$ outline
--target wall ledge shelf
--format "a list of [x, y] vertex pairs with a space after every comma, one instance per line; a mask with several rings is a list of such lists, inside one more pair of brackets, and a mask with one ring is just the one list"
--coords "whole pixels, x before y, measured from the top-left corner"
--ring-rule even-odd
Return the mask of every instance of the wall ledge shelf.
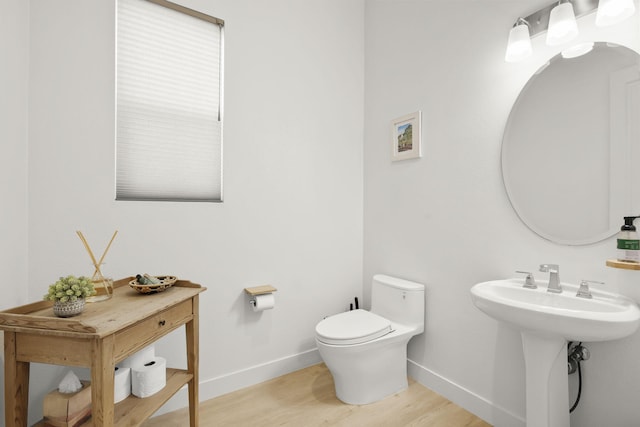
[[245, 288], [245, 291], [248, 295], [253, 296], [261, 295], [275, 292], [278, 290], [274, 287], [270, 285], [263, 285], [265, 286], [260, 286], [248, 288]]
[[606, 265], [610, 267], [622, 269], [633, 270], [640, 270], [640, 263], [637, 263], [621, 261], [610, 259], [606, 261]]

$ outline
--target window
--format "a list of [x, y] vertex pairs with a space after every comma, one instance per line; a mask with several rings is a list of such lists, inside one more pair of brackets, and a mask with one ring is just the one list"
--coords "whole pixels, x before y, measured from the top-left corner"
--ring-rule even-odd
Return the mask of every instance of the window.
[[118, 0], [117, 12], [116, 95], [116, 200], [222, 201], [222, 83], [223, 21], [163, 0]]

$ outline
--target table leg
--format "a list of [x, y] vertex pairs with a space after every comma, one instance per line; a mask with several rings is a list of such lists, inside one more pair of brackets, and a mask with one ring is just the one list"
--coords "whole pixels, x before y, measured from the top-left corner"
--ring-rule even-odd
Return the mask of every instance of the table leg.
[[197, 295], [192, 299], [193, 305], [193, 319], [185, 325], [187, 353], [187, 362], [188, 372], [194, 375], [188, 384], [189, 404], [189, 409], [190, 427], [199, 427], [199, 335], [199, 296]]
[[28, 418], [29, 379], [30, 363], [17, 361], [16, 346], [16, 332], [4, 331], [4, 351], [5, 359], [4, 364], [5, 386], [5, 426], [27, 427]]
[[114, 335], [101, 338], [97, 338], [92, 341], [92, 353], [93, 357], [91, 369], [92, 414], [93, 427], [112, 427], [114, 424], [114, 369], [115, 367], [113, 359]]

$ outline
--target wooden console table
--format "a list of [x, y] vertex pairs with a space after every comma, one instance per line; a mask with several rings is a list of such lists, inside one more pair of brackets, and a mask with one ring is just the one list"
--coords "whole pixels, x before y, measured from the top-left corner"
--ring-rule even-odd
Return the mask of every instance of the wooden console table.
[[[83, 426], [139, 426], [183, 386], [188, 383], [190, 427], [199, 426], [198, 404], [199, 296], [206, 288], [188, 281], [178, 280], [174, 286], [166, 291], [152, 294], [140, 294], [128, 286], [131, 277], [115, 281], [113, 297], [107, 301], [87, 303], [82, 314], [69, 318], [58, 318], [52, 312], [52, 302], [42, 301], [0, 312], [0, 329], [4, 330], [5, 380], [5, 426], [26, 427], [28, 420], [28, 400], [30, 362], [86, 367], [91, 368], [92, 416]], [[114, 406], [114, 365], [184, 324], [186, 333], [187, 370], [167, 369], [167, 384], [160, 392], [143, 399], [131, 396]]]

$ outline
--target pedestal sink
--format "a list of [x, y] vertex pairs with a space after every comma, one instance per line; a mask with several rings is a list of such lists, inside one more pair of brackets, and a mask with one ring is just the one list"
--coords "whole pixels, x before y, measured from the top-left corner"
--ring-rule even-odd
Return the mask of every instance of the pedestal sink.
[[526, 399], [526, 427], [569, 427], [568, 377], [567, 372], [567, 341], [603, 341], [619, 339], [634, 334], [640, 323], [640, 309], [632, 300], [617, 294], [591, 289], [592, 299], [576, 297], [578, 286], [562, 283], [563, 292], [559, 294], [546, 292], [547, 284], [539, 282], [537, 290], [523, 287], [525, 279], [506, 279], [478, 283], [471, 288], [471, 296], [475, 306], [491, 317], [516, 327], [521, 331], [525, 361]]

